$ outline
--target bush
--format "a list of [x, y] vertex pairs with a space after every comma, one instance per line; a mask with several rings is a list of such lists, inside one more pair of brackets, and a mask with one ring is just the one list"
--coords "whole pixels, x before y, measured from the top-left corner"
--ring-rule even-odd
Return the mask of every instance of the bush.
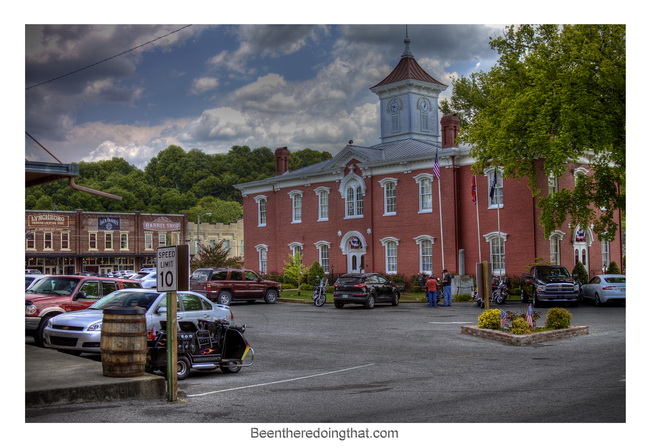
[[616, 262], [611, 262], [608, 267], [606, 271], [606, 274], [621, 274], [620, 270]]
[[483, 312], [478, 318], [478, 326], [479, 328], [500, 330], [500, 319], [501, 311], [497, 309], [491, 309]]
[[319, 262], [315, 261], [315, 262], [311, 264], [308, 268], [306, 272], [306, 278], [307, 276], [306, 282], [307, 284], [314, 285], [318, 283], [318, 279], [325, 277], [325, 272]]
[[510, 332], [512, 334], [529, 334], [533, 332], [528, 322], [523, 318], [519, 317], [512, 321]]
[[458, 294], [453, 296], [453, 301], [458, 302], [470, 302], [474, 299], [473, 298], [471, 294]]
[[571, 323], [572, 314], [567, 310], [563, 308], [552, 308], [547, 312], [546, 319], [546, 327], [553, 329], [561, 329], [570, 327]]
[[589, 280], [588, 274], [586, 269], [584, 265], [579, 261], [578, 261], [574, 267], [572, 274], [577, 275], [578, 277], [578, 281], [583, 284], [586, 284]]

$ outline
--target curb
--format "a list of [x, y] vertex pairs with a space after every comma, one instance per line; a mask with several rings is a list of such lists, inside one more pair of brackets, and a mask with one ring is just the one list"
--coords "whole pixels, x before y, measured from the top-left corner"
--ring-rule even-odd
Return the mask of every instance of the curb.
[[517, 346], [525, 346], [537, 344], [555, 340], [589, 334], [589, 326], [581, 326], [571, 327], [566, 329], [552, 330], [525, 335], [514, 335], [499, 330], [483, 329], [476, 326], [461, 326], [461, 334], [469, 335]]

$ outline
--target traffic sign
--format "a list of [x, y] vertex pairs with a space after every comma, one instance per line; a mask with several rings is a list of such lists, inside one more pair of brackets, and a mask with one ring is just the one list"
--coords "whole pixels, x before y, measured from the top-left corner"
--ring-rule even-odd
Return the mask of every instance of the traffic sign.
[[157, 250], [156, 290], [160, 292], [170, 292], [177, 291], [178, 285], [178, 252], [176, 246], [168, 246], [164, 247], [159, 247]]

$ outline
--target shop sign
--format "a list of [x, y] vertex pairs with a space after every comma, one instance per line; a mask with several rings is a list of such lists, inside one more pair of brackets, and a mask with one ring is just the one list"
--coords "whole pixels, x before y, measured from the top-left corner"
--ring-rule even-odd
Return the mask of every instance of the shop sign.
[[69, 217], [62, 215], [47, 213], [43, 213], [41, 214], [29, 215], [28, 220], [29, 226], [39, 227], [48, 226], [67, 227], [69, 224]]
[[98, 230], [112, 231], [113, 230], [120, 230], [120, 218], [110, 217], [98, 217]]
[[166, 217], [159, 217], [152, 221], [144, 221], [144, 230], [155, 231], [181, 231], [181, 222], [173, 221]]

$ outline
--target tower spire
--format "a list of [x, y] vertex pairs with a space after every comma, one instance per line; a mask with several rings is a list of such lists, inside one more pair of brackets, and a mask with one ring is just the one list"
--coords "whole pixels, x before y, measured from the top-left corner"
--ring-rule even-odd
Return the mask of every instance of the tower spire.
[[408, 35], [408, 25], [406, 25], [406, 32], [404, 40], [405, 45], [405, 49], [404, 52], [401, 57], [404, 58], [409, 57], [413, 58], [414, 56], [410, 49], [409, 43], [410, 45], [411, 41]]

